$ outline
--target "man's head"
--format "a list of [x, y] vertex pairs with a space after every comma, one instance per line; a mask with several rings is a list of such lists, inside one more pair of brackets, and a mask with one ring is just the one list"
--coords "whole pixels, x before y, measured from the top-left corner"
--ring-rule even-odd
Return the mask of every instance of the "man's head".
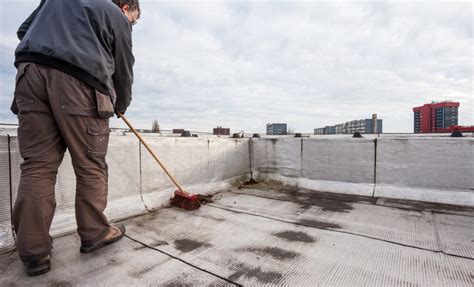
[[116, 4], [122, 11], [132, 25], [136, 24], [138, 19], [139, 19], [141, 12], [139, 4], [139, 0], [112, 0], [112, 2]]

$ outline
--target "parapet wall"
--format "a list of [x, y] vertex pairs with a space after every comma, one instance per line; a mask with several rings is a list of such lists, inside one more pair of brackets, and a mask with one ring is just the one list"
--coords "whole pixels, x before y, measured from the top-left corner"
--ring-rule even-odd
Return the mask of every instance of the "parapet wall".
[[[198, 138], [173, 138], [144, 135], [145, 139], [155, 151], [169, 170], [188, 191], [204, 194], [215, 192], [231, 187], [231, 182], [241, 179], [245, 180], [249, 172], [249, 151], [248, 140], [243, 139], [215, 138], [204, 139]], [[172, 183], [142, 145], [133, 134], [111, 133], [107, 161], [109, 168], [109, 181], [108, 204], [105, 212], [110, 221], [114, 221], [146, 213], [151, 210], [167, 205], [175, 189]], [[16, 137], [0, 136], [0, 251], [11, 249], [14, 245], [14, 240], [11, 228], [11, 208], [16, 198], [20, 176], [20, 168], [21, 160]], [[74, 204], [76, 180], [70, 157], [67, 152], [59, 170], [56, 185], [56, 198], [57, 206], [51, 229], [51, 235], [56, 236], [73, 232], [77, 229], [74, 212]]]
[[474, 206], [474, 138], [387, 138], [378, 139], [354, 138], [271, 138], [251, 139], [252, 155], [252, 171], [260, 180], [277, 180], [288, 184], [319, 191], [413, 200], [460, 205]]
[[467, 205], [474, 206], [474, 139], [468, 138], [439, 138], [435, 139], [425, 138], [395, 138], [393, 139], [382, 139], [378, 141], [377, 146], [376, 178], [375, 197], [382, 197], [436, 202], [458, 205]]
[[[416, 200], [461, 205], [474, 206], [474, 138], [383, 138], [379, 139], [327, 138], [253, 138], [249, 139], [160, 137], [155, 135], [145, 135], [146, 140], [177, 179], [189, 191], [197, 193], [212, 193], [230, 188], [233, 181], [244, 180], [250, 176], [260, 180], [274, 180], [312, 190], [379, 197]], [[109, 169], [109, 199], [106, 214], [113, 221], [141, 214], [168, 205], [175, 187], [133, 134], [111, 133], [107, 158]], [[20, 158], [16, 137], [0, 136], [0, 251], [14, 247], [14, 240], [11, 225], [11, 205], [15, 201], [20, 174]], [[75, 177], [70, 158], [67, 153], [58, 173], [56, 187], [57, 207], [51, 230], [53, 236], [76, 231], [74, 212]]]
[[[160, 157], [167, 167], [176, 177], [180, 184], [190, 191], [197, 193], [211, 193], [231, 187], [227, 180], [242, 177], [246, 179], [249, 172], [249, 142], [245, 139], [215, 138], [182, 138], [178, 137], [168, 138], [149, 136], [146, 140], [151, 147]], [[145, 205], [149, 208], [158, 208], [168, 203], [170, 196], [176, 188], [150, 155], [142, 144], [140, 150], [141, 182], [141, 189]]]
[[252, 139], [252, 170], [259, 179], [272, 179], [310, 189], [328, 192], [334, 192], [372, 196], [374, 189], [374, 157], [375, 153], [373, 140], [363, 139], [338, 139], [288, 138], [274, 139]]

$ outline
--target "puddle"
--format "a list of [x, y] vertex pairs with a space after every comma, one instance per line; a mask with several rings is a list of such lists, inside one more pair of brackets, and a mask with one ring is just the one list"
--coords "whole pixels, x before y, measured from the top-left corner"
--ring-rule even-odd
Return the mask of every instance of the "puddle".
[[474, 216], [474, 208], [467, 206], [461, 206], [445, 204], [426, 202], [414, 201], [399, 199], [392, 199], [384, 198], [378, 200], [377, 204], [382, 205], [393, 207], [419, 211], [437, 211], [442, 213], [445, 212], [447, 213], [454, 212], [464, 213], [469, 216]]
[[203, 242], [201, 242], [189, 239], [179, 239], [174, 241], [174, 244], [177, 249], [183, 252], [189, 252], [204, 246], [206, 247], [210, 247], [213, 245]]
[[238, 269], [238, 271], [234, 272], [228, 279], [232, 281], [236, 281], [243, 277], [250, 279], [254, 278], [261, 283], [266, 284], [277, 284], [281, 281], [282, 277], [283, 277], [281, 273], [277, 272], [269, 271], [264, 271], [259, 267], [250, 267], [243, 263], [235, 264], [232, 269]]
[[299, 205], [301, 210], [304, 211], [309, 209], [315, 206], [320, 207], [322, 211], [337, 212], [348, 212], [353, 209], [352, 203], [357, 202], [363, 202], [375, 204], [376, 199], [369, 197], [330, 193], [314, 191], [302, 192], [303, 190], [293, 186], [286, 186], [277, 181], [267, 181], [269, 182], [253, 183], [249, 184], [245, 183], [237, 188], [241, 190], [246, 188], [265, 191], [269, 191], [272, 193], [264, 192], [262, 194], [254, 193], [248, 193], [267, 198], [293, 202]]
[[316, 239], [309, 235], [303, 232], [291, 231], [285, 231], [281, 232], [272, 234], [288, 241], [295, 241], [309, 243], [313, 243], [317, 241]]
[[259, 255], [264, 255], [262, 256], [268, 255], [276, 259], [281, 261], [289, 259], [293, 259], [301, 255], [299, 253], [291, 251], [276, 247], [268, 247], [260, 248], [253, 247], [244, 249], [242, 249]]

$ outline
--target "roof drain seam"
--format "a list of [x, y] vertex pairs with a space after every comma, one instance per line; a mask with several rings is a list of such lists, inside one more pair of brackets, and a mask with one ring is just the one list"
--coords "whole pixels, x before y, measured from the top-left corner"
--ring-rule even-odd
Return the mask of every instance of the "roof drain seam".
[[444, 248], [440, 238], [436, 222], [435, 214], [432, 212], [430, 212], [430, 219], [432, 227], [433, 227], [434, 235], [436, 239], [437, 246], [440, 251], [444, 251]]
[[376, 187], [377, 181], [377, 138], [375, 138], [374, 141], [374, 186], [372, 196], [373, 197], [375, 198]]
[[170, 254], [155, 247], [151, 246], [136, 239], [128, 235], [123, 235], [133, 241], [138, 243], [142, 245], [147, 248], [157, 251], [169, 257], [179, 261], [189, 266], [201, 271], [209, 274], [227, 282], [235, 285], [236, 286], [243, 286], [243, 285], [230, 280], [213, 272], [200, 267], [195, 265], [180, 258], [176, 256]]
[[141, 188], [139, 188], [140, 198], [147, 212], [152, 213], [150, 212], [154, 212], [150, 209], [149, 209], [144, 200]]
[[300, 174], [300, 178], [304, 177], [303, 176], [303, 152], [304, 148], [303, 143], [303, 138], [301, 138], [300, 153], [300, 168], [299, 172]]
[[210, 206], [216, 208], [238, 213], [264, 218], [271, 220], [292, 224], [294, 225], [323, 230], [331, 232], [346, 234], [370, 239], [374, 240], [393, 244], [401, 246], [427, 251], [435, 253], [441, 253], [447, 256], [451, 256], [470, 260], [474, 260], [474, 258], [455, 254], [445, 252], [441, 250], [434, 250], [426, 248], [410, 245], [388, 240], [383, 239], [369, 236], [341, 230], [328, 229], [320, 228], [291, 221], [289, 221], [272, 217], [253, 213], [234, 209], [220, 206], [213, 204], [208, 204], [205, 206]]
[[251, 180], [252, 182], [253, 178], [253, 168], [252, 164], [253, 156], [252, 158], [253, 149], [253, 145], [252, 138], [249, 138], [248, 143], [249, 161], [250, 181]]
[[140, 141], [138, 142], [139, 144], [139, 188], [140, 198], [147, 212], [151, 212], [153, 211], [149, 209], [144, 200], [143, 194], [142, 191], [142, 158], [141, 147], [142, 145]]

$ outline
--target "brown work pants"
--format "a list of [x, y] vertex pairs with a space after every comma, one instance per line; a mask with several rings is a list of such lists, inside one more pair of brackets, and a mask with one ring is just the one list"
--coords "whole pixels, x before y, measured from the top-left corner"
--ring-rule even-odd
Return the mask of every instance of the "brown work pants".
[[107, 166], [105, 158], [107, 151], [109, 135], [108, 118], [99, 118], [97, 111], [97, 102], [98, 92], [81, 81], [61, 71], [33, 63], [21, 63], [17, 74], [14, 107], [16, 103], [19, 121], [18, 136], [20, 154], [24, 160], [21, 166], [21, 176], [18, 193], [13, 212], [13, 221], [17, 239], [17, 247], [21, 260], [25, 262], [35, 261], [49, 254], [52, 247], [52, 239], [49, 232], [56, 206], [55, 195], [56, 174], [67, 148], [71, 156], [76, 179], [75, 212], [79, 235], [83, 244], [90, 244], [100, 239], [107, 230], [109, 223], [103, 212], [107, 203]]

